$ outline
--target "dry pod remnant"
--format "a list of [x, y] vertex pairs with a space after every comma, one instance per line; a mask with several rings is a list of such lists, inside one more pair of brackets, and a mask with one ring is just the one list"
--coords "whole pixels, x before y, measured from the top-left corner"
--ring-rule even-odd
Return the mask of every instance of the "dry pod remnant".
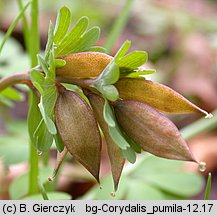
[[193, 104], [181, 95], [168, 87], [145, 79], [145, 75], [154, 73], [154, 70], [143, 68], [147, 58], [147, 53], [142, 51], [134, 51], [127, 54], [131, 44], [129, 40], [125, 42], [114, 57], [104, 54], [104, 48], [93, 46], [99, 37], [99, 27], [93, 27], [88, 30], [88, 18], [82, 17], [71, 30], [70, 28], [71, 14], [68, 8], [64, 7], [59, 12], [55, 28], [51, 24], [49, 29], [48, 40], [44, 56], [38, 56], [39, 66], [28, 72], [5, 77], [0, 80], [0, 92], [11, 85], [19, 83], [28, 84], [31, 89], [30, 108], [28, 122], [30, 138], [38, 151], [48, 151], [51, 145], [55, 141], [58, 153], [57, 162], [53, 177], [55, 176], [61, 163], [68, 152], [90, 172], [99, 183], [99, 178], [101, 147], [101, 138], [100, 127], [106, 141], [114, 184], [114, 190], [117, 190], [124, 164], [126, 160], [132, 163], [136, 162], [136, 155], [144, 151], [164, 158], [197, 162], [175, 125], [166, 117], [162, 113], [176, 114], [198, 112], [210, 117], [212, 115]]

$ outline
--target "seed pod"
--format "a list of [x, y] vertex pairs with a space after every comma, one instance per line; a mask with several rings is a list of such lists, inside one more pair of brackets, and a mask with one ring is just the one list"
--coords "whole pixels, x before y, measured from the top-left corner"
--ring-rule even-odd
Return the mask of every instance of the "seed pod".
[[78, 161], [99, 181], [100, 154], [101, 150], [101, 139], [99, 130], [93, 112], [86, 102], [77, 94], [73, 92], [65, 90], [59, 96], [56, 104], [55, 111], [55, 117], [58, 130], [64, 144], [73, 157]]
[[94, 52], [83, 52], [79, 53], [71, 54], [60, 57], [60, 59], [61, 59], [66, 61], [66, 65], [62, 68], [58, 68], [56, 71], [57, 76], [60, 76], [66, 78], [86, 78], [95, 77], [99, 75], [105, 68], [110, 62], [110, 61], [114, 58], [104, 53]]
[[146, 103], [150, 106], [153, 107], [161, 112], [174, 114], [185, 113], [199, 112], [204, 114], [208, 116], [208, 113], [200, 108], [193, 104], [181, 95], [170, 88], [166, 86], [159, 83], [155, 83], [151, 81], [137, 78], [138, 79], [124, 78], [118, 81], [115, 85], [119, 92], [119, 96], [124, 100], [132, 100]]
[[114, 105], [115, 113], [118, 121], [120, 125], [127, 135], [143, 148], [144, 150], [153, 154], [160, 157], [171, 159], [191, 161], [195, 161], [186, 143], [180, 134], [176, 127], [169, 119], [162, 115], [154, 109], [144, 103], [132, 101], [117, 101]]
[[102, 130], [106, 141], [111, 167], [112, 174], [114, 183], [114, 190], [116, 191], [118, 187], [118, 185], [123, 168], [125, 160], [122, 155], [121, 151], [117, 145], [113, 142], [109, 134], [108, 127], [103, 117], [103, 110], [104, 104], [105, 102], [103, 98], [98, 95], [88, 91], [89, 92], [85, 91], [85, 93], [88, 98], [90, 102], [98, 122]]

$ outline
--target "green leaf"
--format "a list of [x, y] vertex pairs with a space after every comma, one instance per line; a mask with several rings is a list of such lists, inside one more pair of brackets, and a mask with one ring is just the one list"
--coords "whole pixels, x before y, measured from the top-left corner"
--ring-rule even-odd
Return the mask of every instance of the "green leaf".
[[115, 124], [115, 119], [114, 114], [107, 100], [105, 100], [103, 112], [103, 116], [105, 121], [108, 125], [108, 126], [113, 127], [115, 127], [116, 123]]
[[117, 65], [121, 68], [134, 69], [135, 69], [143, 65], [147, 60], [147, 53], [143, 51], [135, 51], [123, 57], [118, 59], [119, 60], [116, 60]]
[[[10, 166], [8, 165], [16, 164], [24, 162], [27, 162], [29, 158], [29, 150], [28, 139], [28, 135], [26, 135], [26, 138], [22, 138], [18, 136], [15, 136], [12, 135], [8, 136], [1, 136], [0, 139], [0, 157], [3, 161], [5, 165]], [[24, 130], [26, 129], [22, 128], [24, 132]]]
[[[12, 200], [16, 200], [24, 198], [28, 193], [29, 182], [29, 178], [28, 173], [25, 173], [15, 178], [10, 185], [9, 189], [9, 193], [10, 197]], [[41, 181], [43, 184], [48, 183], [48, 177], [52, 175], [52, 173], [53, 169], [50, 167], [44, 167], [40, 169], [39, 177]]]
[[113, 61], [112, 60], [109, 64], [103, 71], [96, 79], [95, 84], [99, 83], [98, 82], [102, 85], [108, 85], [116, 83], [118, 81], [120, 74], [119, 68], [115, 62]]
[[29, 96], [29, 105], [28, 122], [28, 128], [30, 139], [31, 139], [34, 144], [34, 134], [38, 126], [42, 119], [42, 117], [38, 107], [39, 99], [39, 98], [34, 91], [30, 89]]
[[44, 121], [45, 122], [50, 133], [54, 135], [57, 133], [56, 127], [53, 121], [53, 116], [55, 104], [56, 104], [57, 96], [58, 95], [55, 83], [55, 63], [53, 53], [53, 48], [52, 48], [49, 54], [49, 67], [45, 59], [39, 55], [38, 54], [38, 59], [41, 67], [44, 72], [45, 72], [46, 76], [47, 77], [41, 77], [38, 75], [33, 74], [31, 78], [35, 79], [33, 83], [35, 83], [38, 89], [42, 95], [40, 100], [39, 107], [42, 116]]
[[49, 75], [49, 70], [48, 65], [44, 58], [40, 55], [39, 54], [37, 55], [38, 61], [39, 63], [41, 68], [47, 77], [48, 75], [49, 77], [48, 73]]
[[49, 58], [49, 56], [54, 44], [54, 29], [52, 24], [50, 21], [48, 33], [48, 38], [45, 50], [45, 62], [47, 62]]
[[126, 40], [119, 50], [118, 51], [115, 56], [114, 59], [117, 61], [125, 55], [128, 51], [131, 45], [131, 42], [127, 40]]
[[55, 84], [56, 72], [55, 58], [54, 55], [55, 55], [54, 50], [54, 45], [50, 51], [49, 56], [49, 62], [48, 60], [49, 64], [49, 76], [48, 76], [51, 80], [52, 78], [53, 84]]
[[7, 88], [0, 92], [0, 95], [7, 98], [8, 99], [15, 101], [19, 101], [23, 100], [23, 95], [14, 89], [10, 87]]
[[13, 107], [13, 103], [8, 99], [0, 94], [0, 103], [8, 107]]
[[40, 102], [39, 105], [38, 105], [43, 118], [47, 126], [49, 132], [54, 135], [57, 133], [56, 127], [52, 119], [50, 119], [54, 117], [53, 116], [54, 108], [56, 103], [57, 97], [57, 93], [56, 89], [55, 89], [51, 87], [50, 89], [49, 87], [42, 97]]
[[68, 34], [65, 37], [58, 46], [56, 50], [55, 51], [55, 57], [58, 57], [64, 55], [69, 54], [69, 51], [76, 47], [78, 42], [79, 42], [80, 38], [84, 33], [86, 30], [88, 26], [88, 23], [89, 21], [87, 17], [83, 17], [78, 20], [78, 21]]
[[41, 119], [41, 120], [34, 132], [33, 136], [34, 142], [33, 142], [37, 150], [41, 152], [45, 152], [49, 150], [53, 142], [53, 135], [49, 132], [47, 127], [43, 119]]
[[30, 78], [33, 84], [42, 96], [43, 93], [43, 88], [42, 86], [44, 82], [44, 78], [43, 74], [36, 70], [32, 70], [34, 71], [31, 71], [30, 76]]
[[28, 125], [29, 135], [31, 140], [36, 148], [40, 151], [48, 151], [51, 146], [53, 142], [53, 138], [51, 134], [49, 132], [42, 118], [41, 113], [38, 106], [39, 100], [38, 96], [31, 90], [30, 91], [30, 95], [29, 102], [30, 100], [28, 119]]
[[202, 188], [203, 182], [202, 178], [199, 178], [199, 176], [195, 174], [191, 173], [184, 172], [180, 173], [181, 172], [171, 173], [162, 173], [158, 173], [150, 174], [145, 176], [145, 181], [147, 181], [151, 184], [161, 189], [170, 193], [185, 197], [191, 197], [196, 194], [199, 193], [201, 188]]
[[97, 52], [106, 53], [106, 49], [103, 47], [97, 46], [93, 46], [88, 49], [84, 51]]
[[137, 78], [141, 78], [141, 76], [148, 75], [155, 73], [155, 70], [151, 69], [146, 69], [148, 70], [144, 69], [145, 70], [141, 69], [143, 70], [134, 71], [134, 72], [127, 70], [128, 71], [124, 70], [120, 70], [121, 76], [122, 77]]
[[130, 147], [129, 143], [126, 141], [121, 132], [119, 128], [117, 126], [115, 127], [109, 127], [109, 133], [113, 141], [122, 149], [127, 149], [127, 147]]
[[101, 188], [97, 185], [91, 188], [84, 196], [85, 197], [81, 197], [81, 199], [86, 200], [118, 200], [123, 199], [126, 194], [126, 187], [128, 187], [128, 180], [124, 174], [123, 174], [120, 179], [119, 189], [118, 190], [115, 194], [115, 196], [111, 196], [111, 192], [113, 192], [112, 176], [110, 175], [109, 175], [102, 179], [101, 183], [100, 184]]
[[54, 135], [55, 142], [57, 150], [60, 152], [62, 152], [64, 148], [64, 145], [60, 136], [58, 132], [56, 135]]
[[100, 28], [95, 26], [96, 27], [93, 27], [86, 32], [80, 39], [77, 43], [76, 46], [72, 47], [74, 48], [70, 50], [69, 53], [76, 53], [84, 51], [88, 49], [94, 45], [98, 40], [100, 36]]
[[58, 13], [55, 26], [54, 33], [54, 42], [55, 44], [59, 44], [65, 36], [66, 35], [70, 25], [71, 21], [71, 13], [69, 9], [65, 6], [63, 7], [62, 7]]
[[105, 97], [106, 98], [111, 101], [115, 101], [119, 98], [119, 94], [115, 86], [113, 85], [107, 85], [103, 86], [99, 88], [96, 89], [101, 92]]
[[164, 200], [165, 198], [164, 193], [153, 186], [142, 181], [134, 180], [130, 180], [128, 184], [128, 188], [126, 196], [126, 199], [131, 200]]
[[210, 172], [208, 175], [208, 176], [207, 180], [205, 193], [204, 200], [209, 200], [211, 189], [211, 183], [212, 177]]
[[136, 162], [136, 155], [134, 150], [130, 147], [129, 147], [125, 150], [126, 149], [122, 149], [122, 153], [125, 159], [126, 158], [131, 164], [132, 162], [132, 164]]
[[27, 126], [26, 122], [22, 121], [9, 121], [9, 120], [5, 122], [6, 124], [7, 135], [1, 135], [0, 138], [0, 158], [2, 158], [5, 164], [8, 165], [15, 164], [28, 161], [29, 155], [29, 147], [28, 143], [29, 139], [27, 131]]
[[55, 64], [56, 68], [60, 68], [65, 66], [66, 65], [66, 61], [61, 59], [55, 59]]
[[125, 137], [125, 138], [130, 145], [133, 150], [137, 153], [141, 153], [142, 148], [141, 147], [141, 146], [136, 143], [130, 138], [125, 134], [124, 133]]

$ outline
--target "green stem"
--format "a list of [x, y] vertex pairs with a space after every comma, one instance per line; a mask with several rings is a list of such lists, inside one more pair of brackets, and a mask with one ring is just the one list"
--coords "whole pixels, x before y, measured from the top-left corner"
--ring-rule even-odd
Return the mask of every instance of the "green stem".
[[[31, 25], [30, 32], [31, 32], [29, 40], [29, 44], [31, 44], [31, 46], [29, 48], [29, 54], [31, 58], [31, 63], [32, 67], [36, 66], [38, 62], [37, 61], [37, 55], [39, 51], [40, 38], [39, 36], [38, 17], [38, 0], [34, 0], [32, 1], [31, 14]], [[29, 181], [29, 195], [31, 195], [37, 193], [38, 193], [38, 176], [39, 172], [38, 161], [38, 156], [36, 150], [31, 142], [30, 143], [30, 159], [29, 164], [30, 162]]]
[[211, 130], [217, 128], [217, 109], [211, 114], [213, 114], [213, 118], [209, 119], [202, 118], [187, 126], [182, 129], [181, 128], [181, 133], [183, 137], [187, 140], [203, 132], [206, 132]]
[[112, 48], [114, 44], [117, 40], [127, 23], [129, 16], [131, 8], [132, 8], [133, 0], [126, 0], [126, 3], [121, 13], [114, 24], [105, 44], [105, 48], [107, 49], [108, 53], [111, 53]]
[[35, 148], [32, 142], [30, 141], [29, 140], [30, 146], [30, 158], [29, 162], [30, 164], [29, 181], [29, 195], [30, 195], [34, 194], [38, 192], [38, 184], [37, 179], [39, 174], [38, 161], [38, 156]]
[[30, 28], [31, 35], [30, 39], [31, 49], [30, 56], [31, 54], [31, 63], [32, 67], [34, 67], [38, 64], [37, 55], [39, 51], [40, 47], [40, 38], [39, 33], [38, 16], [38, 0], [32, 0], [31, 17], [31, 30]]

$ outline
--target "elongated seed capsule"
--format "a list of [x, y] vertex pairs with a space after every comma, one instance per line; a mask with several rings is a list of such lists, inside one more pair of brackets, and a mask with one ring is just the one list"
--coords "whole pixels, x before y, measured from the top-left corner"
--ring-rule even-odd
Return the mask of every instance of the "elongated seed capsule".
[[60, 57], [60, 59], [62, 59], [66, 61], [66, 65], [62, 68], [58, 68], [56, 72], [57, 76], [59, 76], [67, 78], [86, 78], [95, 77], [99, 75], [110, 62], [113, 58], [113, 57], [108, 55], [104, 53], [96, 52], [83, 52], [79, 53], [71, 54]]

